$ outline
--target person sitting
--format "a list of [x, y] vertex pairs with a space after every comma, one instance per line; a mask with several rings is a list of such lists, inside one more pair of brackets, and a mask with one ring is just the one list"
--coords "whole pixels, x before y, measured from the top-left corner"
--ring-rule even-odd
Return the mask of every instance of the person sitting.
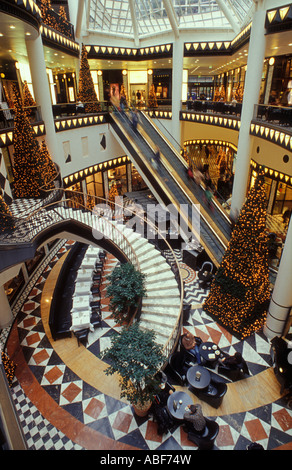
[[202, 408], [200, 404], [191, 404], [193, 405], [188, 405], [183, 417], [186, 422], [191, 423], [191, 424], [195, 431], [200, 433], [204, 433], [203, 432], [206, 426], [206, 421], [204, 417], [202, 412]]
[[249, 375], [249, 371], [246, 362], [242, 356], [240, 352], [236, 352], [233, 356], [224, 356], [223, 358], [219, 358], [218, 362], [224, 366], [228, 368], [236, 370], [237, 369], [242, 370], [243, 374]]
[[198, 341], [191, 333], [188, 332], [182, 336], [182, 346], [188, 351], [196, 357], [198, 364], [201, 364], [201, 357], [200, 355]]

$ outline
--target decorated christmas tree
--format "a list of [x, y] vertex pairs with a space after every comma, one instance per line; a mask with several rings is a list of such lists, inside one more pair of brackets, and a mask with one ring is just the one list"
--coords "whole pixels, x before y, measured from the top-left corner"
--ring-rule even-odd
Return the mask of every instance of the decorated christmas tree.
[[221, 101], [225, 101], [226, 99], [226, 97], [225, 88], [223, 84], [220, 88], [219, 99]]
[[235, 92], [235, 97], [236, 101], [241, 102], [242, 102], [243, 96], [243, 88], [239, 83], [238, 85]]
[[149, 91], [148, 103], [148, 107], [151, 108], [156, 108], [158, 106], [156, 97], [155, 88], [154, 84], [152, 84]]
[[78, 93], [77, 100], [83, 103], [85, 108], [85, 113], [92, 113], [99, 112], [101, 109], [100, 103], [98, 101], [96, 94], [92, 77], [90, 71], [90, 69], [87, 57], [87, 52], [83, 43], [82, 45], [81, 60], [80, 64], [79, 81], [79, 89]]
[[119, 194], [116, 183], [113, 183], [110, 189], [108, 197], [109, 201], [114, 202], [116, 197], [120, 196], [119, 195]]
[[216, 87], [214, 92], [214, 96], [213, 101], [219, 101], [220, 97], [219, 87]]
[[54, 163], [51, 157], [46, 144], [45, 141], [42, 141], [40, 149], [40, 163], [43, 169], [43, 175], [44, 185], [43, 189], [48, 190], [53, 189], [54, 185], [53, 181], [56, 177], [57, 175], [57, 171]]
[[4, 233], [6, 231], [11, 230], [15, 227], [13, 218], [8, 206], [3, 199], [3, 198], [0, 194], [0, 233]]
[[13, 168], [14, 182], [14, 194], [15, 198], [36, 198], [40, 197], [40, 187], [44, 187], [47, 182], [47, 175], [49, 171], [47, 168], [47, 163], [41, 153], [40, 147], [33, 129], [24, 110], [23, 103], [21, 99], [16, 85], [13, 86], [15, 115], [14, 124], [14, 164]]
[[261, 329], [265, 321], [270, 296], [270, 292], [266, 226], [266, 197], [263, 174], [260, 174], [250, 191], [232, 233], [229, 244], [211, 286], [210, 292], [203, 306], [204, 310], [238, 338], [242, 339]]
[[[24, 81], [22, 92], [23, 94], [23, 104], [25, 108], [36, 106], [36, 103], [30, 91], [28, 86], [27, 81]], [[32, 110], [30, 109], [26, 109], [25, 111], [27, 115], [30, 115]]]

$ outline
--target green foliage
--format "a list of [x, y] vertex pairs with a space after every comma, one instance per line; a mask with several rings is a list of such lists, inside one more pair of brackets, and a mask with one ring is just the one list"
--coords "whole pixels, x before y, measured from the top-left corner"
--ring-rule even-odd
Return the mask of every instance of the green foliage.
[[110, 303], [109, 306], [112, 311], [112, 315], [117, 321], [126, 320], [131, 309], [136, 308], [139, 304], [140, 298], [146, 295], [145, 280], [146, 275], [135, 269], [135, 267], [130, 263], [124, 263], [115, 268], [112, 273], [108, 276], [109, 284], [107, 288], [107, 295], [110, 299]]
[[111, 339], [111, 346], [104, 351], [100, 356], [107, 359], [111, 365], [105, 371], [105, 375], [119, 374], [121, 390], [121, 398], [125, 398], [134, 405], [142, 406], [150, 401], [153, 401], [154, 397], [158, 390], [159, 380], [155, 377], [165, 359], [161, 347], [155, 341], [155, 332], [152, 330], [143, 330], [139, 327], [139, 323], [136, 322], [127, 328], [123, 328], [121, 334], [114, 335]]

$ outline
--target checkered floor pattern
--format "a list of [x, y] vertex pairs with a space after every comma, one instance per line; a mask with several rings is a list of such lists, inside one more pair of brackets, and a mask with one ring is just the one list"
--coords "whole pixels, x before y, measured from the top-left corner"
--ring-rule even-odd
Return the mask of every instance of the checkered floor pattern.
[[[52, 398], [59, 408], [67, 412], [78, 425], [82, 425], [113, 443], [128, 445], [138, 449], [150, 451], [181, 450], [197, 450], [196, 446], [187, 439], [187, 435], [181, 426], [176, 426], [167, 433], [161, 436], [157, 432], [157, 426], [152, 417], [142, 418], [137, 417], [131, 406], [103, 393], [84, 382], [61, 360], [54, 350], [45, 333], [40, 314], [40, 304], [43, 286], [52, 268], [70, 245], [66, 245], [36, 277], [36, 281], [27, 293], [17, 316], [17, 327], [19, 340], [26, 362], [43, 391], [48, 397]], [[214, 450], [243, 450], [252, 442], [259, 442], [266, 449], [275, 449], [292, 442], [292, 415], [284, 400], [280, 400], [263, 407], [235, 414], [215, 417], [221, 429], [216, 440]], [[231, 353], [241, 351], [247, 360], [251, 375], [256, 374], [271, 365], [268, 342], [262, 334], [258, 333], [243, 342], [238, 340], [220, 327], [204, 313], [201, 304], [207, 294], [206, 290], [199, 288], [196, 278], [196, 273], [185, 264], [181, 263], [185, 283], [186, 299], [192, 306], [189, 318], [185, 322], [184, 327], [204, 340], [213, 340], [225, 351]], [[86, 445], [75, 442], [51, 424], [49, 415], [44, 417], [39, 411], [32, 397], [30, 401], [25, 395], [20, 384], [16, 379], [11, 390], [29, 450], [76, 450], [87, 449]], [[95, 355], [109, 345], [110, 337], [117, 328], [110, 318], [106, 299], [102, 304], [103, 326], [89, 336], [88, 350]], [[108, 256], [105, 274], [111, 271], [117, 262], [113, 257]], [[180, 252], [176, 252], [180, 260]]]

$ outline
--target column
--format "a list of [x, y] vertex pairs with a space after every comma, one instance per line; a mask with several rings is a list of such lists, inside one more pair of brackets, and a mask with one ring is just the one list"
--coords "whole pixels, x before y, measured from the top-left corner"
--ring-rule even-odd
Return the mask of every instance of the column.
[[264, 330], [264, 334], [270, 339], [276, 336], [281, 336], [284, 330], [286, 322], [288, 318], [290, 310], [292, 307], [292, 291], [291, 287], [292, 269], [292, 218], [290, 221], [288, 229], [284, 247], [282, 254], [277, 276], [269, 307], [266, 323]]
[[80, 39], [81, 37], [82, 25], [83, 21], [83, 17], [85, 2], [85, 0], [78, 0], [78, 7], [76, 20], [75, 24], [76, 26], [75, 32], [76, 38]]
[[181, 109], [182, 92], [183, 76], [183, 63], [184, 45], [182, 41], [178, 39], [176, 39], [173, 44], [172, 77], [172, 135], [174, 139], [173, 145], [177, 148], [178, 152], [180, 150], [181, 140], [181, 123], [179, 118], [179, 114]]
[[1, 306], [0, 315], [0, 330], [6, 328], [10, 326], [13, 320], [13, 317], [10, 305], [5, 292], [4, 286], [0, 286], [0, 302]]
[[41, 114], [45, 125], [46, 135], [46, 143], [52, 159], [61, 166], [62, 164], [62, 158], [60, 153], [56, 134], [52, 108], [52, 104], [47, 73], [46, 69], [42, 39], [40, 34], [36, 39], [27, 39], [26, 42], [27, 51], [33, 86], [35, 98], [37, 105], [41, 107]]
[[251, 145], [250, 126], [254, 111], [254, 105], [258, 103], [259, 97], [266, 43], [265, 34], [265, 26], [266, 11], [262, 6], [264, 1], [260, 0], [257, 4], [257, 10], [254, 15], [252, 21], [251, 34], [249, 44], [249, 50], [247, 64], [247, 69], [244, 88], [244, 96], [242, 105], [241, 122], [238, 143], [238, 148], [234, 181], [232, 194], [231, 211], [230, 216], [236, 220], [245, 201], [250, 165], [250, 155]]

